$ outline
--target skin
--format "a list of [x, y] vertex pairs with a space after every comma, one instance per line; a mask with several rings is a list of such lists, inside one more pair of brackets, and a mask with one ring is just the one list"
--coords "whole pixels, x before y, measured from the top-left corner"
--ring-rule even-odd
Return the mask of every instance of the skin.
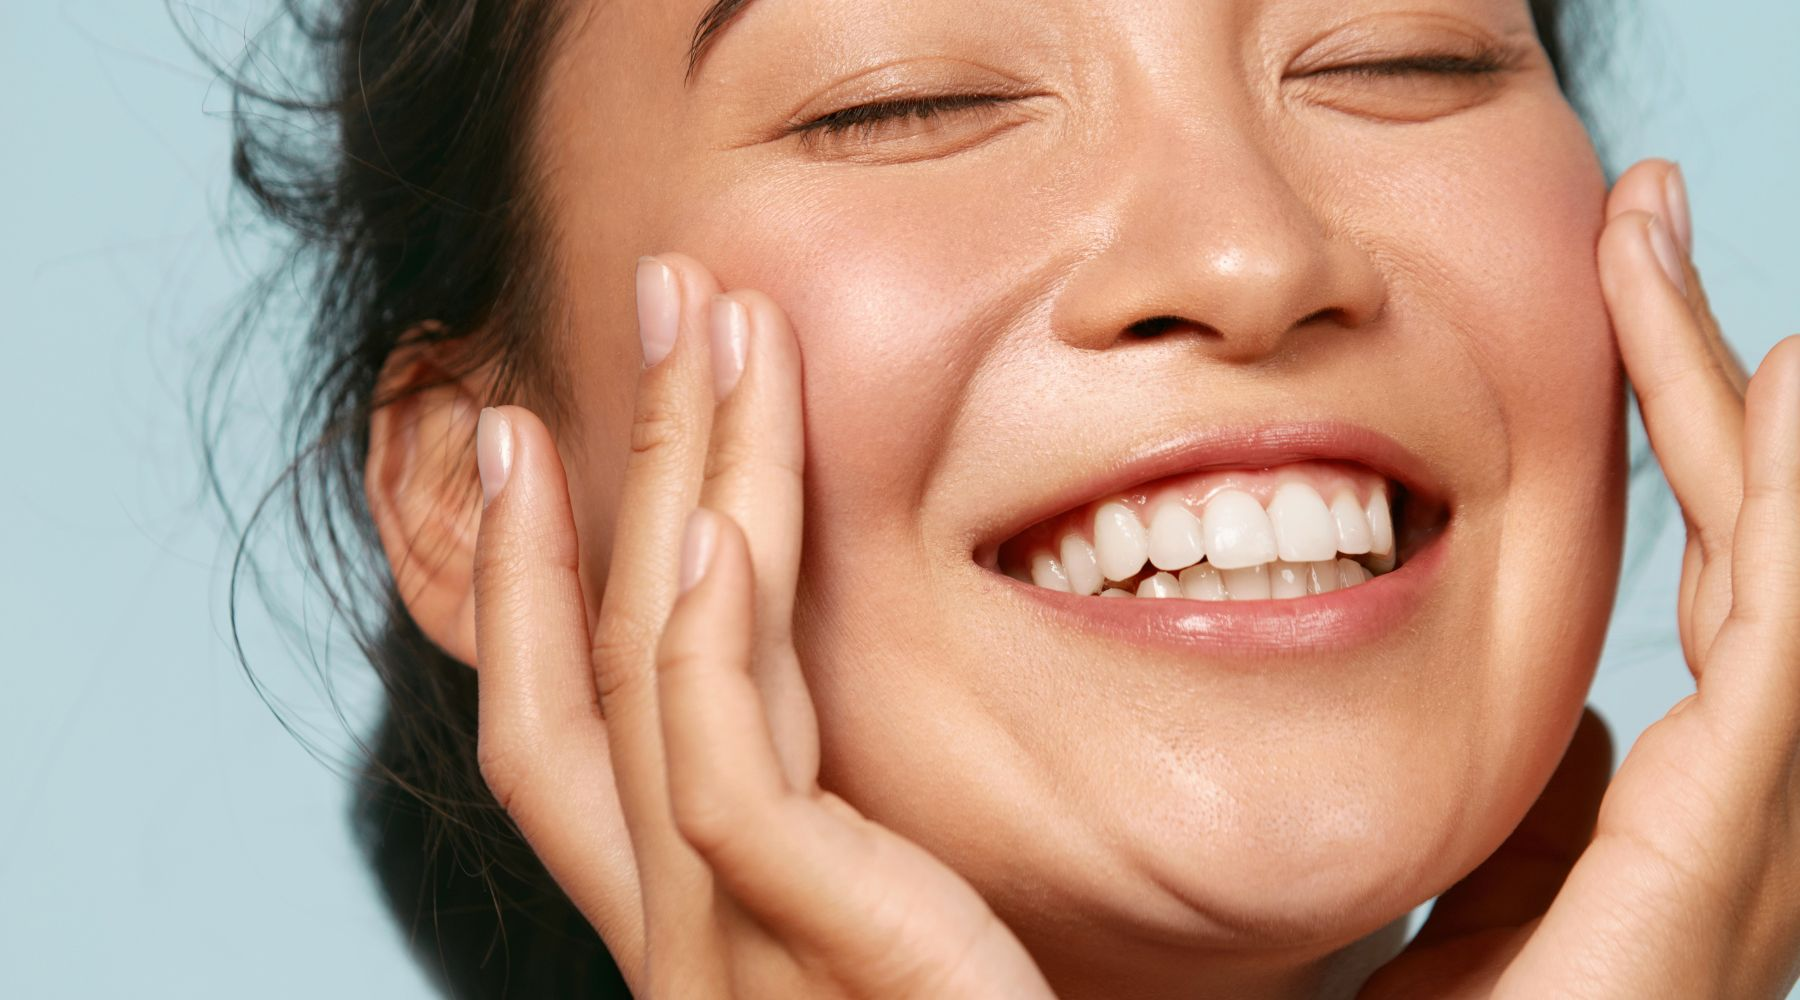
[[[430, 637], [480, 672], [482, 761], [488, 782], [644, 996], [1081, 996], [1560, 995], [1775, 995], [1793, 974], [1800, 635], [1784, 609], [1800, 601], [1800, 455], [1800, 342], [1781, 344], [1748, 390], [1685, 263], [1678, 288], [1659, 261], [1684, 261], [1692, 230], [1666, 162], [1635, 167], [1611, 192], [1516, 0], [987, 3], [878, 4], [759, 0], [683, 79], [697, 2], [600, 4], [575, 21], [548, 68], [535, 144], [568, 320], [553, 342], [575, 405], [552, 430], [519, 406], [480, 417], [481, 503], [464, 455], [485, 390], [480, 374], [380, 411], [370, 431], [369, 498], [409, 610]], [[985, 532], [1151, 443], [1197, 428], [1311, 418], [1374, 427], [1415, 452], [1453, 510], [1446, 563], [1403, 629], [1332, 652], [1155, 649], [1045, 625], [1017, 585], [975, 562]], [[1612, 603], [1623, 526], [1626, 374], [1691, 528], [1680, 622], [1700, 693], [1644, 736], [1605, 795], [1610, 748], [1582, 709]], [[781, 125], [882, 98], [1003, 85], [1034, 97], [804, 144]], [[672, 354], [644, 368], [633, 259], [661, 252], [682, 316]], [[1307, 74], [1351, 62], [1471, 51], [1471, 38], [1502, 52], [1505, 70], [1480, 76]], [[714, 295], [744, 306], [744, 374], [719, 402]], [[1416, 944], [1394, 959], [1394, 921], [1454, 885]], [[389, 380], [428, 382], [430, 357], [390, 363]], [[1128, 329], [1160, 315], [1178, 318], [1150, 339]]]

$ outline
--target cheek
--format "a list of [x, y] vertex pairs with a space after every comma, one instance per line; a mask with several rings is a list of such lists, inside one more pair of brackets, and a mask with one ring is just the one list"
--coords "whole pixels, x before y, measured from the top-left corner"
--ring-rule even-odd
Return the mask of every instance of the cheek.
[[[1609, 422], [1621, 383], [1620, 362], [1598, 282], [1595, 248], [1602, 223], [1607, 186], [1587, 136], [1571, 112], [1529, 105], [1484, 131], [1485, 135], [1533, 134], [1535, 155], [1524, 156], [1492, 139], [1472, 139], [1450, 149], [1389, 156], [1367, 183], [1381, 201], [1372, 213], [1393, 261], [1395, 296], [1418, 305], [1446, 335], [1435, 348], [1449, 364], [1473, 368], [1506, 426], [1515, 453], [1542, 432], [1552, 434], [1568, 445], [1605, 440], [1606, 434], [1568, 435], [1571, 417], [1594, 418], [1572, 426], [1599, 428]], [[1417, 164], [1412, 173], [1394, 164]]]
[[[1484, 482], [1467, 492], [1471, 525], [1492, 525], [1484, 539], [1500, 591], [1537, 582], [1566, 601], [1550, 618], [1591, 633], [1588, 622], [1603, 621], [1612, 595], [1601, 583], [1614, 571], [1623, 516], [1624, 401], [1622, 367], [1598, 279], [1595, 245], [1604, 222], [1606, 183], [1588, 136], [1561, 99], [1551, 95], [1496, 110], [1493, 119], [1456, 140], [1419, 133], [1418, 148], [1397, 148], [1357, 176], [1360, 218], [1389, 274], [1390, 305], [1405, 315], [1411, 364], [1428, 365], [1437, 373], [1430, 381], [1455, 388], [1456, 397], [1431, 418], [1456, 422], [1452, 432], [1491, 457], [1489, 468], [1469, 473]], [[1524, 157], [1498, 137], [1533, 135], [1533, 154]], [[1497, 621], [1511, 621], [1522, 608], [1495, 608]]]
[[722, 192], [688, 213], [670, 244], [697, 247], [726, 287], [755, 287], [781, 303], [795, 326], [803, 350], [809, 458], [808, 503], [819, 507], [827, 523], [846, 516], [902, 528], [914, 523], [919, 490], [929, 481], [928, 468], [955, 422], [960, 400], [995, 343], [1020, 324], [1033, 323], [1028, 277], [1057, 235], [1037, 226], [1047, 207], [1021, 203], [1016, 187], [995, 188], [1002, 171], [974, 164], [954, 180], [894, 181], [877, 172], [827, 179], [696, 182], [694, 189]]
[[1577, 716], [1602, 646], [1616, 584], [1623, 538], [1626, 446], [1622, 368], [1597, 276], [1595, 246], [1604, 221], [1605, 179], [1574, 117], [1563, 115], [1564, 128], [1546, 127], [1546, 117], [1491, 133], [1542, 136], [1532, 156], [1520, 156], [1494, 143], [1460, 152], [1454, 171], [1396, 178], [1396, 202], [1413, 208], [1390, 217], [1391, 229], [1419, 250], [1396, 254], [1396, 292], [1433, 319], [1443, 336], [1420, 350], [1468, 392], [1467, 418], [1498, 429], [1493, 488], [1472, 498], [1463, 521], [1472, 611], [1487, 623], [1474, 655], [1492, 666], [1469, 682], [1486, 724], [1472, 727], [1466, 737], [1479, 745], [1494, 816], [1517, 816], [1554, 765]]

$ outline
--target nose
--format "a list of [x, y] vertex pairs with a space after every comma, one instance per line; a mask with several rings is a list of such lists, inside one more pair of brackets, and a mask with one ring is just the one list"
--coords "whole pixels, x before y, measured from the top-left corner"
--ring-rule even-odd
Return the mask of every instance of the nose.
[[1118, 165], [1109, 194], [1110, 216], [1098, 229], [1107, 235], [1073, 268], [1056, 311], [1055, 329], [1072, 345], [1096, 350], [1145, 336], [1194, 336], [1211, 356], [1242, 365], [1269, 357], [1304, 329], [1355, 329], [1380, 314], [1386, 298], [1385, 282], [1369, 253], [1327, 220], [1328, 207], [1308, 200], [1271, 152], [1259, 145], [1250, 131], [1215, 127], [1169, 133], [1135, 147]]

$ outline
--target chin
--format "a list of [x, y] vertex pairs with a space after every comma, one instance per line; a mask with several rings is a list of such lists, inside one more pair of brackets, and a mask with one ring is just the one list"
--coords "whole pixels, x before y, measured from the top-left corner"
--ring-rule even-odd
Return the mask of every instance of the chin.
[[1143, 935], [1204, 950], [1281, 949], [1328, 954], [1378, 930], [1444, 890], [1497, 846], [1516, 816], [1461, 816], [1455, 806], [1419, 800], [1403, 783], [1335, 774], [1338, 769], [1322, 761], [1306, 791], [1274, 788], [1249, 789], [1233, 799], [1227, 813], [1216, 800], [1186, 803], [1189, 810], [1213, 813], [1215, 828], [1196, 836], [1193, 823], [1171, 822], [1179, 805], [1172, 801], [1163, 816], [1147, 817], [1122, 832], [1141, 888], [1125, 911], [1136, 915]]

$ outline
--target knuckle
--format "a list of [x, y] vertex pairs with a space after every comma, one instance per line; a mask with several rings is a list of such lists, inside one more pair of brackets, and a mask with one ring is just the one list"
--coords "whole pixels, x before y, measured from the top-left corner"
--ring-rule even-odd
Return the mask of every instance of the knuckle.
[[1681, 364], [1657, 369], [1633, 379], [1632, 386], [1639, 399], [1653, 404], [1663, 398], [1677, 396], [1682, 392], [1684, 386], [1691, 386], [1700, 380], [1703, 371], [1691, 364]]
[[579, 539], [565, 507], [557, 506], [549, 510], [531, 512], [491, 533], [476, 545], [472, 565], [477, 585], [485, 581], [517, 581], [529, 577], [538, 568], [566, 573], [578, 571], [580, 554]]
[[524, 761], [525, 755], [516, 743], [483, 731], [477, 739], [477, 762], [480, 775], [497, 802], [506, 813], [516, 818], [531, 769]]
[[731, 480], [754, 473], [759, 476], [771, 475], [780, 479], [782, 487], [790, 487], [801, 482], [803, 473], [802, 460], [778, 448], [765, 447], [758, 443], [744, 440], [735, 436], [724, 436], [715, 442], [709, 452], [705, 467], [705, 480], [708, 484]]
[[687, 425], [678, 411], [655, 402], [641, 404], [633, 422], [630, 435], [630, 455], [633, 460], [643, 460], [675, 450], [686, 441], [689, 435]]
[[646, 637], [653, 634], [631, 622], [612, 616], [603, 615], [592, 646], [592, 659], [596, 689], [602, 706], [640, 682], [648, 675], [647, 667], [653, 643]]
[[797, 489], [803, 481], [804, 473], [804, 459], [799, 453], [781, 449], [769, 458], [768, 467], [787, 481], [786, 485]]
[[1740, 502], [1744, 512], [1740, 516], [1744, 527], [1757, 531], [1778, 535], [1785, 525], [1785, 518], [1795, 498], [1791, 488], [1786, 484], [1759, 477], [1751, 477], [1741, 489]]
[[476, 582], [510, 579], [518, 575], [523, 568], [523, 558], [517, 547], [501, 544], [477, 544], [472, 565]]
[[715, 441], [708, 454], [705, 466], [705, 481], [710, 482], [731, 477], [740, 471], [754, 467], [758, 459], [757, 448], [751, 443], [734, 436], [726, 435]]
[[686, 780], [671, 782], [670, 805], [676, 829], [687, 843], [711, 863], [729, 862], [734, 848], [748, 827], [744, 813], [734, 797], [700, 775], [688, 775]]

